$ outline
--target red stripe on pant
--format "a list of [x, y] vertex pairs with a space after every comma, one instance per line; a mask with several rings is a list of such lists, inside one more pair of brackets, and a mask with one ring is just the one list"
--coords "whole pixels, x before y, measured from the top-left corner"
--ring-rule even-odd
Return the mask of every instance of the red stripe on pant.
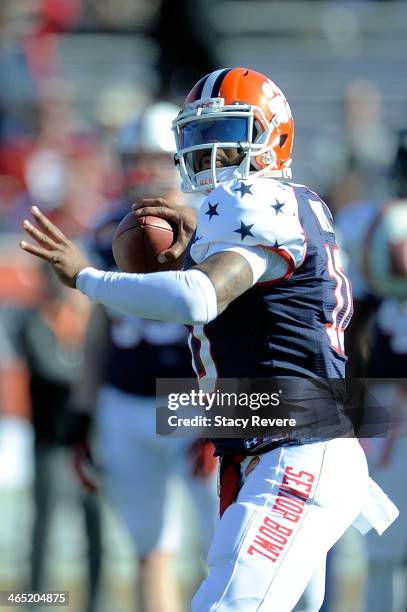
[[241, 472], [240, 465], [245, 456], [243, 455], [224, 455], [221, 460], [220, 475], [220, 518], [225, 511], [236, 499], [241, 487]]

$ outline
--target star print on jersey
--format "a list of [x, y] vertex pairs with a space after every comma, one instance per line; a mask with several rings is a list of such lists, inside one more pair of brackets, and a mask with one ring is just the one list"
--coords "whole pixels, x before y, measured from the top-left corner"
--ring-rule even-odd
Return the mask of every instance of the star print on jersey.
[[219, 203], [213, 205], [208, 202], [208, 210], [204, 214], [209, 216], [209, 221], [211, 220], [213, 216], [219, 216], [219, 213], [217, 212], [217, 208], [219, 205]]
[[241, 220], [241, 226], [239, 229], [235, 230], [234, 229], [234, 233], [238, 233], [242, 236], [241, 237], [242, 242], [247, 236], [251, 236], [252, 238], [254, 236], [251, 231], [252, 227], [253, 229], [254, 224], [246, 225]]
[[192, 244], [194, 244], [203, 238], [201, 237], [203, 236], [198, 236], [197, 233], [192, 240]]
[[233, 189], [234, 192], [240, 192], [242, 198], [247, 194], [253, 195], [252, 191], [251, 189], [252, 185], [245, 185], [245, 183], [244, 182], [240, 182], [240, 187]]
[[284, 212], [282, 210], [285, 205], [285, 202], [279, 202], [277, 199], [276, 202], [273, 206], [272, 204], [271, 206], [275, 211], [276, 216], [280, 213]]
[[[306, 243], [304, 242], [303, 231], [299, 217], [296, 193], [291, 184], [281, 185], [276, 180], [267, 178], [252, 178], [248, 180], [234, 179], [219, 185], [202, 203], [198, 211], [196, 233], [202, 239], [191, 243], [191, 258], [198, 264], [204, 261], [208, 254], [216, 251], [218, 244], [225, 250], [234, 246], [247, 247], [274, 247], [275, 251], [283, 249], [291, 259], [294, 267], [300, 266], [306, 254]], [[243, 197], [248, 193], [251, 197]], [[274, 211], [269, 210], [273, 205]]]

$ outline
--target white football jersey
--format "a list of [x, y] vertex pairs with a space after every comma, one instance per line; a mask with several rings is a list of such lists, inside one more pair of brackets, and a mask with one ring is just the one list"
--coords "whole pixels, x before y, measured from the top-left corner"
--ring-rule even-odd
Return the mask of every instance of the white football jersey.
[[[292, 185], [268, 178], [256, 178], [258, 179], [234, 180], [221, 184], [206, 197], [199, 210], [196, 231], [191, 251], [191, 255], [194, 261], [199, 264], [210, 255], [219, 250], [236, 250], [232, 247], [241, 247], [245, 248], [262, 247], [272, 253], [277, 253], [285, 263], [286, 270], [288, 261], [292, 269], [299, 267], [303, 261], [306, 253], [306, 240], [299, 218], [297, 202]], [[275, 269], [275, 257], [270, 259]], [[214, 249], [219, 244], [221, 248]]]

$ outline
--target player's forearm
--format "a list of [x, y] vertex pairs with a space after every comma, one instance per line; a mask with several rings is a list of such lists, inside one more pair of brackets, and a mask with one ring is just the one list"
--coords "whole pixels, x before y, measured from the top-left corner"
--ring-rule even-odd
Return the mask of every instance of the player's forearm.
[[126, 314], [139, 317], [165, 321], [173, 321], [188, 324], [204, 324], [217, 317], [217, 302], [215, 290], [209, 278], [203, 273], [198, 270], [161, 272], [150, 274], [134, 274], [100, 271], [93, 268], [87, 268], [78, 275], [77, 282], [77, 288], [95, 302], [102, 304]]

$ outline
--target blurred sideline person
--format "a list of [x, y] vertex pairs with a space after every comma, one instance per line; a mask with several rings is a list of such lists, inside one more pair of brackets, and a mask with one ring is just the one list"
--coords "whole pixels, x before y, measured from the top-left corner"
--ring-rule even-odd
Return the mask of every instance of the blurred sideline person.
[[[203, 563], [213, 532], [217, 506], [216, 481], [216, 460], [213, 456], [213, 446], [206, 439], [192, 446], [187, 440], [158, 438], [155, 432], [156, 378], [190, 378], [194, 377], [185, 327], [178, 323], [145, 320], [123, 314], [103, 306], [95, 306], [86, 342], [86, 364], [84, 384], [88, 386], [89, 403], [97, 403], [96, 420], [97, 424], [99, 460], [103, 472], [105, 492], [131, 534], [140, 560], [139, 585], [143, 612], [176, 612], [182, 609], [173, 566], [174, 557], [179, 548], [183, 522], [178, 503], [176, 483], [182, 478], [187, 484], [199, 514]], [[183, 198], [178, 186], [178, 176], [172, 160], [175, 144], [171, 126], [177, 108], [166, 102], [157, 102], [145, 110], [137, 120], [124, 127], [118, 135], [117, 145], [124, 171], [124, 190], [122, 206], [102, 220], [95, 232], [92, 248], [102, 267], [116, 270], [111, 247], [114, 231], [120, 221], [131, 209], [131, 203], [159, 194], [171, 201], [180, 202]]]
[[381, 199], [386, 195], [388, 160], [393, 157], [396, 143], [393, 130], [388, 123], [388, 116], [380, 90], [374, 81], [362, 79], [350, 80], [345, 91], [340, 115], [344, 119], [338, 124], [333, 122], [322, 125], [315, 131], [311, 151], [312, 161], [309, 165], [309, 172], [314, 175], [318, 189], [327, 199], [334, 214], [348, 203], [362, 198]]
[[[250, 379], [252, 386], [276, 376], [292, 402], [287, 412], [299, 427], [272, 430], [246, 437], [242, 428], [238, 438], [215, 436], [216, 453], [221, 457], [220, 488], [220, 517], [208, 557], [209, 573], [191, 602], [193, 612], [260, 612], [292, 610], [315, 572], [323, 577], [327, 552], [351, 524], [384, 531], [397, 515], [397, 510], [369, 476], [364, 453], [354, 435], [352, 424], [343, 411], [343, 392], [337, 398], [330, 381], [334, 378], [343, 391], [346, 360], [343, 349], [343, 333], [351, 316], [350, 286], [341, 264], [330, 212], [323, 201], [306, 187], [290, 182], [294, 123], [289, 105], [282, 91], [267, 76], [245, 67], [220, 69], [202, 77], [191, 90], [173, 124], [177, 140], [177, 158], [184, 191], [200, 191], [206, 194], [198, 213], [195, 232], [184, 230], [191, 211], [161, 201], [144, 201], [135, 214], [157, 214], [178, 223], [178, 243], [158, 257], [168, 260], [184, 251], [184, 269], [150, 274], [123, 274], [94, 270], [76, 247], [34, 206], [31, 211], [37, 226], [25, 219], [24, 228], [35, 244], [21, 241], [22, 249], [52, 263], [61, 281], [96, 301], [129, 314], [186, 323], [193, 326], [190, 342], [196, 373], [205, 389], [226, 378]], [[322, 405], [312, 400], [308, 410], [296, 409], [299, 398], [316, 377], [323, 392]], [[323, 601], [323, 580], [321, 590], [315, 611]]]
[[[78, 296], [66, 291], [44, 267], [44, 294], [40, 305], [31, 308], [5, 306], [1, 312], [0, 322], [13, 348], [15, 361], [27, 367], [29, 382], [29, 394], [34, 432], [34, 484], [33, 488], [34, 518], [32, 538], [30, 591], [46, 590], [51, 586], [46, 575], [50, 527], [57, 505], [73, 494], [77, 497], [83, 512], [86, 532], [89, 583], [88, 598], [85, 608], [88, 612], [96, 612], [101, 562], [101, 531], [99, 498], [92, 489], [85, 487], [82, 478], [76, 479], [73, 486], [68, 473], [74, 474], [74, 456], [87, 441], [90, 423], [87, 415], [79, 412], [75, 397], [80, 370], [83, 366], [83, 343], [89, 316], [89, 306]], [[64, 482], [64, 491], [60, 487], [60, 482]]]
[[377, 379], [399, 379], [399, 383], [379, 381], [370, 389], [383, 407], [390, 413], [391, 429], [387, 437], [374, 437], [364, 440], [370, 473], [377, 483], [386, 490], [400, 510], [400, 517], [382, 537], [369, 533], [366, 539], [368, 570], [365, 598], [365, 610], [369, 612], [388, 610], [395, 612], [405, 612], [407, 605], [406, 579], [407, 541], [407, 488], [404, 484], [407, 459], [407, 386], [406, 382], [407, 364], [407, 130], [400, 134], [399, 148], [390, 171], [392, 199], [381, 205], [368, 202], [356, 202], [342, 209], [336, 220], [342, 237], [342, 245], [347, 253], [349, 273], [353, 284], [355, 311], [354, 321], [351, 325], [348, 346], [350, 356], [359, 367], [354, 369], [354, 375]]

